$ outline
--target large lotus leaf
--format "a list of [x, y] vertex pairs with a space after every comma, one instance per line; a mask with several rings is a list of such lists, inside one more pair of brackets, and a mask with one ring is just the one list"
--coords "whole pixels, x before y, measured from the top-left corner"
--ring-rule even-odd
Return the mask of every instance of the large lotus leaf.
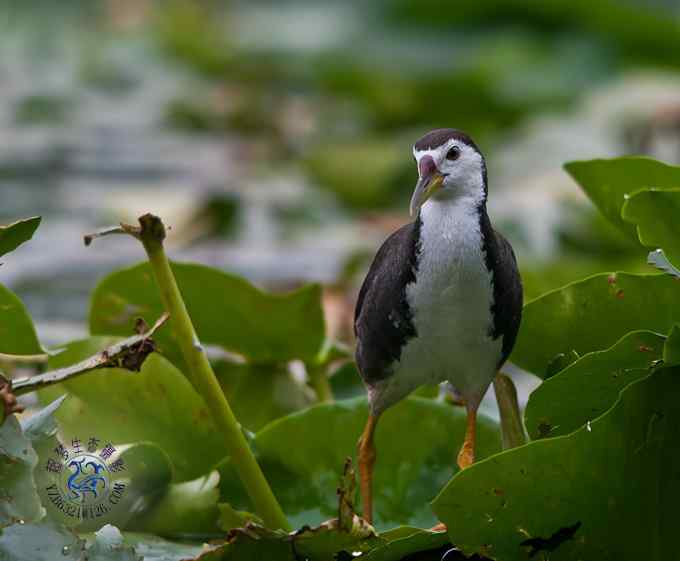
[[680, 324], [675, 324], [671, 330], [667, 338], [664, 346], [663, 355], [664, 364], [667, 366], [671, 366], [680, 365]]
[[274, 531], [259, 526], [242, 530], [237, 530], [229, 537], [229, 542], [199, 556], [196, 561], [297, 561], [289, 535], [280, 530]]
[[14, 416], [10, 416], [0, 427], [0, 497], [0, 528], [19, 520], [24, 522], [38, 520], [45, 512], [41, 506], [38, 491], [41, 487], [39, 480], [41, 469], [36, 469], [42, 460], [39, 454], [40, 448], [52, 440], [58, 428], [53, 415], [63, 402], [66, 396], [62, 396], [39, 411], [19, 423]]
[[478, 552], [506, 561], [526, 560], [530, 544], [533, 550], [554, 547], [555, 551], [542, 553], [552, 561], [583, 559], [613, 560], [626, 559], [671, 559], [677, 556], [677, 505], [680, 500], [680, 448], [675, 444], [680, 441], [680, 409], [676, 404], [680, 391], [680, 371], [668, 367], [626, 387], [615, 405], [602, 416], [568, 436], [538, 440], [479, 462], [455, 476], [434, 502], [434, 510], [446, 525], [455, 544], [468, 554]]
[[624, 204], [626, 195], [647, 188], [668, 189], [680, 187], [680, 167], [668, 165], [646, 157], [623, 157], [611, 159], [599, 159], [587, 161], [575, 161], [565, 164], [565, 169], [578, 183], [603, 214], [613, 223], [632, 236], [637, 238], [634, 226], [626, 223], [621, 216], [621, 211]]
[[677, 189], [661, 190], [654, 189], [638, 191], [627, 198], [622, 209], [622, 216], [626, 221], [636, 225], [639, 239], [642, 244], [649, 247], [662, 248], [670, 261], [676, 265], [680, 265], [680, 181]]
[[31, 355], [40, 354], [44, 352], [40, 344], [32, 321], [24, 304], [12, 291], [0, 284], [0, 354]]
[[79, 537], [70, 530], [51, 521], [37, 524], [16, 524], [4, 530], [0, 537], [0, 561], [143, 561], [161, 560], [166, 561], [177, 561], [190, 558], [201, 549], [197, 547], [173, 544], [152, 536], [143, 536], [148, 543], [143, 547], [136, 546], [140, 535], [123, 536], [115, 526], [106, 525], [86, 540]]
[[[367, 418], [367, 404], [363, 397], [329, 404], [321, 404], [273, 422], [256, 434], [253, 444], [264, 471], [293, 526], [298, 527], [307, 524], [314, 526], [337, 515], [336, 489], [346, 458], [355, 455], [357, 443]], [[465, 413], [463, 408], [427, 399], [410, 397], [388, 410], [379, 421], [376, 437], [377, 461], [375, 468], [374, 521], [378, 529], [403, 524], [429, 527], [437, 523], [428, 503], [456, 470], [456, 456], [463, 441], [465, 428]], [[481, 415], [478, 421], [478, 457], [483, 458], [501, 449], [500, 432], [497, 423]], [[246, 506], [247, 502], [231, 470], [223, 468], [222, 497], [233, 505]]]
[[158, 503], [146, 515], [134, 520], [134, 530], [165, 536], [174, 536], [186, 539], [191, 538], [216, 537], [221, 534], [218, 524], [219, 513], [218, 506], [219, 492], [218, 487], [219, 475], [216, 471], [195, 480], [170, 485]]
[[[180, 371], [160, 355], [154, 353], [148, 357], [138, 374], [120, 369], [100, 369], [57, 385], [39, 391], [41, 400], [50, 400], [68, 391], [70, 397], [56, 414], [64, 437], [68, 442], [75, 437], [82, 439], [94, 436], [101, 440], [116, 443], [147, 441], [155, 443], [169, 455], [178, 481], [193, 479], [205, 474], [207, 467], [227, 455], [223, 440], [214, 425], [205, 403]], [[67, 345], [62, 352], [50, 358], [49, 368], [54, 369], [70, 365], [96, 353], [114, 342], [114, 338], [94, 337]]]
[[273, 420], [302, 409], [314, 403], [314, 395], [306, 386], [295, 380], [285, 364], [238, 364], [222, 362], [216, 364], [214, 370], [223, 391], [227, 397], [235, 415], [243, 427], [253, 432], [257, 431]]
[[130, 532], [124, 532], [124, 537], [125, 543], [134, 547], [137, 554], [143, 557], [144, 561], [186, 561], [197, 556], [206, 549], [202, 544], [178, 543], [166, 540], [153, 535]]
[[21, 427], [15, 416], [11, 414], [0, 426], [0, 528], [10, 525], [17, 521], [31, 521], [39, 519], [44, 514], [33, 476], [34, 470], [38, 462], [38, 458], [27, 436], [23, 434]]
[[[80, 561], [84, 560], [85, 541], [69, 530], [50, 521], [41, 523], [29, 524], [16, 524], [4, 529], [0, 535], [0, 561]], [[93, 559], [92, 561], [102, 561]]]
[[[94, 519], [86, 518], [81, 520], [65, 514], [53, 505], [43, 490], [48, 486], [54, 484], [54, 480], [44, 469], [38, 470], [36, 479], [43, 495], [44, 503], [49, 517], [58, 523], [75, 529], [79, 532], [92, 531], [101, 528], [104, 523], [112, 524], [121, 528], [139, 529], [141, 525], [136, 521], [144, 514], [154, 510], [159, 500], [171, 485], [172, 469], [168, 456], [155, 444], [141, 442], [128, 445], [116, 445], [117, 450], [108, 463], [121, 460], [124, 468], [111, 474], [108, 480], [108, 485], [125, 485], [124, 490], [116, 502], [104, 516]], [[48, 452], [48, 457], [53, 454], [54, 445]], [[63, 443], [68, 450], [68, 443]], [[45, 461], [41, 456], [41, 463]]]
[[[422, 552], [437, 552], [436, 561], [440, 561], [448, 549], [452, 549], [445, 532], [433, 532], [410, 527], [399, 527], [377, 536], [373, 535], [363, 540], [352, 540], [348, 533], [329, 527], [333, 520], [317, 528], [305, 528], [293, 535], [278, 531], [274, 532], [256, 525], [234, 531], [227, 543], [200, 557], [200, 561], [236, 561], [256, 559], [282, 561], [304, 559], [308, 561], [328, 561], [332, 559], [350, 559], [364, 553], [360, 558], [372, 561], [400, 561]], [[450, 556], [451, 561], [463, 560], [462, 556]]]
[[41, 217], [36, 216], [28, 219], [20, 220], [5, 226], [0, 226], [0, 256], [4, 255], [14, 250], [20, 245], [32, 238], [41, 221]]
[[[384, 540], [383, 544], [375, 548], [362, 558], [366, 561], [401, 561], [408, 556], [421, 552], [427, 552], [436, 551], [436, 555], [432, 559], [443, 560], [442, 550], [452, 549], [448, 536], [445, 532], [434, 532], [411, 527], [400, 527], [381, 534], [380, 538]], [[454, 556], [447, 555], [446, 561], [454, 561]]]
[[[191, 264], [173, 264], [172, 268], [199, 337], [203, 343], [218, 345], [228, 350], [243, 355], [251, 362], [267, 363], [288, 361], [293, 359], [312, 360], [320, 350], [325, 336], [324, 319], [320, 301], [321, 291], [319, 285], [309, 285], [289, 294], [272, 294], [261, 291], [240, 277], [204, 266]], [[90, 330], [94, 334], [129, 335], [135, 318], [142, 317], [151, 325], [163, 312], [158, 290], [147, 262], [133, 267], [115, 272], [101, 280], [93, 295], [90, 312]], [[168, 326], [155, 336], [163, 353], [178, 361], [179, 353], [173, 334], [171, 317]]]
[[579, 355], [608, 348], [628, 332], [643, 329], [665, 334], [671, 329], [680, 309], [680, 284], [667, 274], [641, 275], [619, 272], [599, 274], [550, 292], [530, 302], [524, 307], [522, 324], [512, 359], [519, 366], [539, 376], [544, 377], [552, 360], [561, 353], [569, 353], [574, 349]]
[[621, 390], [629, 384], [649, 374], [651, 368], [663, 355], [665, 337], [648, 331], [638, 331], [628, 334], [608, 349], [587, 354], [539, 386], [531, 395], [525, 411], [525, 425], [531, 438], [550, 437], [568, 434], [601, 415], [615, 403]]

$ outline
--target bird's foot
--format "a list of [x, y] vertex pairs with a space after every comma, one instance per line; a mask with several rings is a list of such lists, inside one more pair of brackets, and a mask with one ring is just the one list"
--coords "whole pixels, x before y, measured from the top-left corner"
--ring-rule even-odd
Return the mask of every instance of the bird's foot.
[[464, 469], [471, 466], [474, 462], [474, 450], [473, 446], [469, 442], [465, 442], [458, 455], [457, 459], [457, 463], [460, 469]]
[[432, 532], [447, 532], [448, 530], [447, 526], [444, 523], [440, 522], [436, 524], [436, 525], [429, 529]]

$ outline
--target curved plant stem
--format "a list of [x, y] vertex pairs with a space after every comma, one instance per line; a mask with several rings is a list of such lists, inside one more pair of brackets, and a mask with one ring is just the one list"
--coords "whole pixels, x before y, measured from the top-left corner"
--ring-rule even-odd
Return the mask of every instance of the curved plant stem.
[[327, 365], [319, 365], [307, 364], [306, 368], [309, 381], [317, 396], [318, 401], [322, 403], [332, 403], [334, 399], [327, 372]]
[[494, 380], [494, 388], [500, 414], [503, 449], [508, 449], [520, 446], [526, 443], [526, 438], [523, 426], [518, 402], [516, 389], [511, 378], [504, 374], [499, 373]]
[[148, 214], [139, 218], [141, 228], [121, 224], [121, 228], [141, 241], [148, 256], [164, 307], [171, 317], [171, 325], [190, 372], [190, 380], [205, 401], [219, 430], [223, 434], [232, 461], [257, 513], [269, 528], [290, 530], [290, 526], [262, 471], [253, 454], [211, 367], [206, 354], [200, 343], [182, 297], [163, 247], [163, 241], [165, 237], [165, 227], [158, 217]]

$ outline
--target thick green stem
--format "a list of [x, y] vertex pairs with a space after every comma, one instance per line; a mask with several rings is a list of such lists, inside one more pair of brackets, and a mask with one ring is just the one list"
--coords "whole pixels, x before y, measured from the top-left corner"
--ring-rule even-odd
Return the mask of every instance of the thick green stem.
[[324, 403], [332, 403], [334, 399], [327, 372], [327, 365], [316, 365], [308, 364], [306, 367], [309, 381], [317, 396], [318, 401]]
[[494, 388], [500, 414], [502, 435], [503, 449], [508, 449], [520, 446], [526, 443], [526, 438], [523, 426], [518, 402], [516, 389], [511, 378], [504, 374], [499, 373], [494, 380]]
[[218, 429], [224, 437], [232, 461], [257, 513], [268, 527], [275, 529], [281, 528], [290, 531], [290, 526], [285, 516], [249, 446], [228, 402], [221, 388], [197, 336], [163, 247], [165, 232], [164, 226], [159, 218], [148, 214], [139, 219], [142, 229], [134, 233], [142, 242], [147, 253], [166, 311], [170, 314], [172, 327], [181, 350], [190, 372], [190, 380], [205, 401], [216, 423]]

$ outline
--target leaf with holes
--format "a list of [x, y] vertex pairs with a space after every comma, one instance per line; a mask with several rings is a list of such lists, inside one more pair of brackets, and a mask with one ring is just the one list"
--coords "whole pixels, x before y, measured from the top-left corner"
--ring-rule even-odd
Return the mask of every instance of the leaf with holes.
[[627, 386], [611, 409], [588, 425], [567, 436], [538, 440], [483, 460], [456, 475], [436, 499], [433, 507], [458, 547], [466, 554], [478, 553], [509, 561], [526, 559], [530, 550], [540, 549], [553, 561], [581, 559], [674, 559], [678, 548], [675, 515], [680, 497], [680, 479], [677, 475], [680, 462], [680, 449], [672, 443], [680, 442], [680, 410], [677, 406], [677, 397], [680, 393], [680, 371], [667, 367]]
[[674, 278], [664, 274], [643, 275], [618, 272], [599, 274], [547, 293], [525, 305], [521, 328], [511, 360], [521, 367], [541, 377], [545, 377], [551, 362], [561, 353], [570, 353], [574, 350], [580, 356], [593, 351], [607, 349], [627, 333], [637, 330], [649, 330], [662, 334], [668, 333], [677, 319], [677, 312], [680, 308], [680, 286]]
[[608, 349], [587, 354], [539, 386], [531, 395], [525, 411], [525, 425], [531, 438], [551, 437], [569, 434], [608, 410], [618, 398], [620, 391], [631, 383], [648, 375], [655, 363], [663, 357], [665, 337], [648, 331], [637, 331], [628, 334]]

